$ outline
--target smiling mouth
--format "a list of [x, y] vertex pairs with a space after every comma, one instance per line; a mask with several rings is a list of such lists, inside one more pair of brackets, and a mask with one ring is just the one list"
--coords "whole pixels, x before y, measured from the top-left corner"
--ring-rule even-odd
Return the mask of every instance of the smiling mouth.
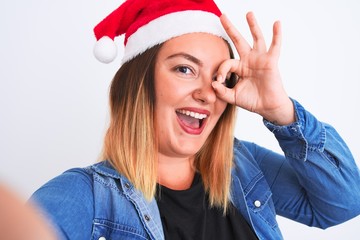
[[179, 119], [184, 126], [188, 128], [195, 129], [201, 129], [203, 125], [204, 121], [208, 116], [207, 114], [200, 113], [182, 109], [176, 110], [176, 112]]

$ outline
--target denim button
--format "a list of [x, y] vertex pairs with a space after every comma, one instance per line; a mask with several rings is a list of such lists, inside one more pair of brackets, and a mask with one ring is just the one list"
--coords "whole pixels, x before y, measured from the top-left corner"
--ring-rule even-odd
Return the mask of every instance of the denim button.
[[150, 215], [149, 217], [146, 213], [144, 216], [144, 217], [146, 221], [150, 221]]
[[254, 203], [254, 206], [258, 208], [261, 207], [261, 202], [258, 200], [257, 199]]

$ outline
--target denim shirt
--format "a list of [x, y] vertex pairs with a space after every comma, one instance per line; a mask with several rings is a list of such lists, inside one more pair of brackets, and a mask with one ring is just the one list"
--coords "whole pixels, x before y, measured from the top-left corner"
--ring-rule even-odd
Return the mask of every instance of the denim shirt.
[[[326, 228], [343, 222], [360, 214], [360, 172], [348, 148], [334, 128], [327, 124], [320, 122], [293, 99], [297, 121], [289, 126], [277, 126], [265, 120], [264, 124], [276, 136], [284, 155], [276, 153], [252, 143], [234, 139], [234, 166], [232, 172], [231, 201], [252, 227], [259, 239], [283, 239], [276, 220], [277, 214], [311, 226]], [[159, 211], [155, 200], [148, 202], [139, 191], [135, 189], [130, 181], [113, 169], [106, 160], [88, 167], [71, 169], [51, 180], [34, 193], [31, 199], [37, 204], [54, 226], [60, 239], [164, 239]]]

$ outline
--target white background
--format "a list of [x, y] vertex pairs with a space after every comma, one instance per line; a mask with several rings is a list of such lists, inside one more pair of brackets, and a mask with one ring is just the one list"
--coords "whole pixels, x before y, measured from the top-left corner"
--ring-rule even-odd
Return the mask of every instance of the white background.
[[[0, 68], [0, 181], [6, 184], [25, 199], [45, 182], [69, 168], [87, 166], [97, 161], [101, 148], [103, 136], [108, 122], [108, 112], [107, 97], [109, 84], [120, 63], [120, 56], [113, 63], [106, 65], [97, 62], [92, 55], [92, 48], [95, 41], [92, 30], [95, 25], [123, 1], [116, 0], [67, 0], [57, 1], [35, 0], [19, 0], [7, 1], [1, 0], [0, 7]], [[360, 149], [356, 143], [360, 132], [360, 125], [357, 120], [359, 109], [356, 104], [360, 101], [359, 87], [360, 75], [360, 4], [355, 0], [286, 1], [282, 0], [217, 0], [219, 6], [238, 27], [245, 37], [251, 40], [245, 19], [246, 11], [254, 11], [266, 37], [267, 41], [271, 42], [272, 24], [275, 20], [281, 20], [283, 31], [283, 42], [280, 67], [284, 84], [290, 96], [298, 100], [321, 120], [329, 123], [336, 127], [351, 148], [354, 156], [360, 166]], [[285, 239], [355, 239], [360, 233], [360, 216], [354, 219], [325, 231], [307, 227], [279, 217], [279, 223]], [[240, 110], [238, 117], [237, 137], [256, 142], [276, 151], [280, 150], [272, 135], [263, 126], [260, 117]], [[122, 40], [118, 39], [117, 45], [122, 47]]]

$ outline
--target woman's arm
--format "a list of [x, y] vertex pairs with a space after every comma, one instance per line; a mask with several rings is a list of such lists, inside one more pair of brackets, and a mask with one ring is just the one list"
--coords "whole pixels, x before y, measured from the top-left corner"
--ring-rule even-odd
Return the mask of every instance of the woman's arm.
[[[360, 177], [359, 170], [347, 146], [332, 126], [320, 122], [299, 104], [289, 98], [283, 86], [278, 66], [281, 44], [281, 29], [280, 22], [275, 22], [273, 26], [273, 36], [271, 46], [267, 49], [261, 30], [256, 21], [254, 14], [250, 12], [246, 17], [253, 40], [252, 46], [248, 43], [236, 28], [225, 16], [221, 16], [221, 21], [236, 49], [240, 59], [230, 59], [225, 61], [219, 66], [217, 79], [212, 84], [218, 98], [242, 108], [260, 115], [264, 118], [265, 125], [274, 133], [284, 153], [285, 157], [255, 145], [250, 146], [273, 192], [273, 200], [278, 214], [309, 225], [325, 228], [346, 221], [360, 213]], [[228, 88], [221, 84], [229, 73], [237, 74], [239, 80], [233, 88]]]
[[278, 214], [311, 226], [326, 228], [343, 222], [360, 214], [360, 172], [347, 145], [332, 126], [318, 121], [313, 115], [308, 112], [297, 102], [293, 101], [295, 106], [297, 121], [289, 126], [277, 126], [265, 120], [265, 124], [275, 135], [286, 157], [257, 146], [253, 149], [256, 154], [256, 158], [273, 192], [273, 200]]

